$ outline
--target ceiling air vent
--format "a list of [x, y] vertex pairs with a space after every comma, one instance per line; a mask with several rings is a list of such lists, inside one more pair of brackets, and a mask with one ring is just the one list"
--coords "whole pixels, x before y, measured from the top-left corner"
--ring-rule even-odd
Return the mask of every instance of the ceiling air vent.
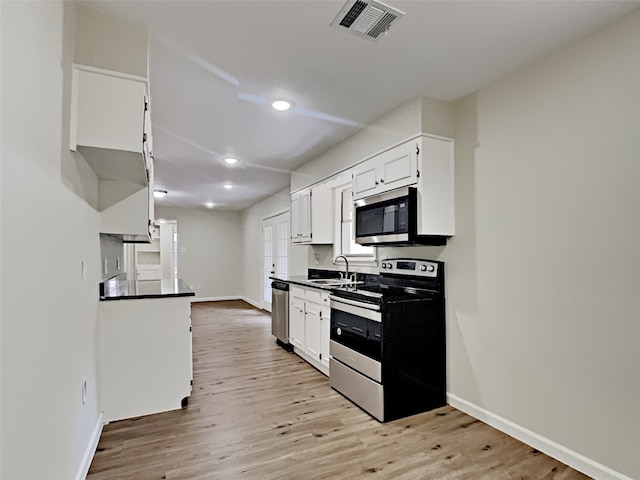
[[380, 35], [387, 32], [393, 23], [397, 22], [405, 13], [375, 0], [348, 0], [340, 12], [333, 21], [331, 26], [342, 29], [346, 29], [359, 36], [367, 38], [371, 40], [377, 40]]

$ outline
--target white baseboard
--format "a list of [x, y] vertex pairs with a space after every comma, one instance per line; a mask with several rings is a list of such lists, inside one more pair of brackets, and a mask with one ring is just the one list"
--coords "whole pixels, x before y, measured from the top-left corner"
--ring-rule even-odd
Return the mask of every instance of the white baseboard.
[[262, 309], [262, 307], [261, 305], [246, 297], [242, 296], [241, 299], [246, 302], [255, 307], [255, 308]]
[[82, 459], [80, 466], [76, 475], [75, 480], [85, 480], [87, 476], [92, 461], [99, 442], [103, 427], [103, 416], [102, 412], [98, 417], [97, 421]]
[[633, 480], [633, 479], [563, 446], [551, 440], [461, 398], [451, 393], [447, 393], [447, 402], [452, 406], [526, 444], [597, 480]]
[[243, 299], [241, 298], [243, 297], [235, 295], [237, 296], [230, 296], [208, 297], [191, 297], [191, 303], [201, 302], [218, 301], [232, 300], [236, 300]]
[[230, 300], [242, 300], [258, 309], [262, 309], [261, 305], [248, 298], [244, 296], [237, 295], [235, 296], [230, 296], [208, 297], [191, 297], [191, 303], [204, 302], [210, 302]]

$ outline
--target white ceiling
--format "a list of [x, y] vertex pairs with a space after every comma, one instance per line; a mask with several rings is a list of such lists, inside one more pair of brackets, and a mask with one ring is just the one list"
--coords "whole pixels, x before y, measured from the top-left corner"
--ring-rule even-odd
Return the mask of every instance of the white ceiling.
[[[150, 74], [156, 186], [170, 192], [158, 205], [203, 208], [208, 200], [225, 210], [241, 210], [289, 186], [290, 172], [323, 153], [371, 123], [415, 97], [422, 95], [449, 102], [455, 101], [524, 64], [640, 6], [640, 1], [423, 1], [386, 1], [407, 14], [383, 37], [375, 43], [329, 26], [344, 4], [344, 0], [175, 1], [88, 1], [87, 7], [113, 16], [150, 25]], [[294, 101], [294, 109], [279, 113], [268, 106], [267, 100], [280, 96]], [[240, 160], [235, 168], [227, 167], [221, 159], [230, 154]], [[230, 191], [222, 187], [228, 180], [235, 186]]]

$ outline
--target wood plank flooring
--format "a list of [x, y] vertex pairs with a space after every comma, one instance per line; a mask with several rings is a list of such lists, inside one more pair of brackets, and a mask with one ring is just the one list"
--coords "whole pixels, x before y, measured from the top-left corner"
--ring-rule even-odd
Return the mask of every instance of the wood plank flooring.
[[193, 303], [192, 310], [194, 361], [194, 386], [188, 407], [182, 410], [115, 422], [105, 427], [88, 476], [89, 480], [133, 480], [258, 479], [262, 480], [335, 479], [404, 479], [583, 480], [588, 477], [453, 408], [447, 407], [385, 424], [378, 423], [328, 386], [328, 379], [297, 356], [278, 347], [270, 333], [270, 315], [241, 301]]

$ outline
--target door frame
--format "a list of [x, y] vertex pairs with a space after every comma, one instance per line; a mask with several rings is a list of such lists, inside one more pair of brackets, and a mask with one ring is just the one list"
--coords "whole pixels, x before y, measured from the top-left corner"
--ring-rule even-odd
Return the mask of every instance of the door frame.
[[[268, 220], [284, 214], [289, 214], [289, 218], [288, 222], [289, 226], [289, 232], [291, 232], [290, 206], [270, 213], [260, 218], [260, 242], [259, 269], [258, 267], [260, 282], [260, 307], [264, 310], [271, 311], [264, 299], [264, 290], [265, 286], [264, 281], [264, 273], [263, 269], [264, 263], [264, 235], [263, 237], [264, 222]], [[288, 250], [287, 273], [288, 274], [290, 270], [290, 263], [291, 239], [289, 234]]]

